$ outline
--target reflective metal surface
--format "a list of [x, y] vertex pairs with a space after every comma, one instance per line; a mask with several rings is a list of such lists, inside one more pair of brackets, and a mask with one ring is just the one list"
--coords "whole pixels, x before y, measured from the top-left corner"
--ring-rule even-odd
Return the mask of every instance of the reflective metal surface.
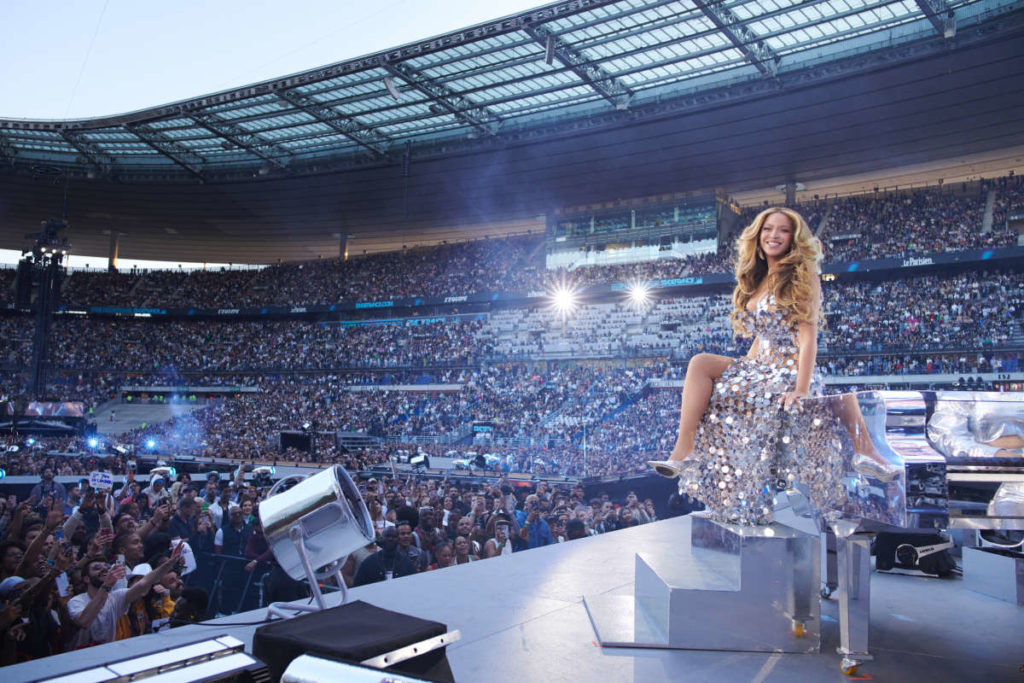
[[838, 587], [838, 596], [840, 620], [840, 644], [836, 651], [845, 657], [851, 657], [858, 661], [871, 659], [868, 648], [870, 613], [870, 544], [871, 536], [867, 534], [850, 534], [843, 537], [837, 537], [837, 561], [839, 574]]
[[964, 577], [964, 582], [968, 589], [1024, 607], [1024, 553], [1008, 550], [988, 548], [964, 548], [962, 558]]
[[275, 495], [260, 503], [259, 514], [267, 540], [282, 568], [295, 580], [306, 576], [302, 554], [291, 537], [291, 528], [296, 528], [312, 568], [320, 567], [343, 559], [354, 550], [367, 544], [375, 538], [367, 509], [349, 475], [339, 466], [334, 466], [300, 482], [287, 491]]
[[302, 655], [291, 662], [284, 672], [281, 679], [282, 683], [322, 683], [338, 681], [345, 681], [351, 683], [419, 683], [425, 680], [402, 675], [384, 672], [377, 669], [368, 668], [308, 655]]
[[[874, 391], [803, 400], [810, 413], [832, 411], [844, 429], [837, 437], [852, 444], [855, 455], [845, 462], [845, 448], [840, 456], [841, 464], [832, 463], [824, 468], [839, 467], [844, 471], [845, 498], [807, 497], [826, 522], [853, 522], [835, 525], [837, 533], [907, 529], [935, 530], [953, 528], [994, 529], [1024, 529], [1024, 439], [1020, 435], [1024, 414], [1024, 393]], [[810, 493], [815, 483], [816, 470], [794, 478], [794, 488]], [[796, 429], [793, 439], [797, 444], [806, 430]], [[787, 470], [785, 460], [780, 460], [780, 468]], [[833, 512], [826, 507], [830, 503], [837, 505]]]
[[692, 516], [692, 550], [686, 557], [649, 553], [636, 555], [634, 596], [601, 596], [584, 599], [600, 645], [607, 647], [645, 647], [742, 651], [812, 653], [820, 649], [820, 605], [817, 597], [820, 578], [820, 543], [817, 534], [807, 534], [780, 524], [754, 527], [721, 524], [699, 514]]
[[180, 681], [197, 681], [218, 679], [231, 672], [259, 664], [257, 660], [244, 653], [245, 644], [234, 636], [222, 635], [215, 638], [171, 648], [141, 656], [108, 663], [104, 666], [42, 680], [52, 683], [98, 683], [102, 681], [122, 681], [142, 679], [165, 682]]

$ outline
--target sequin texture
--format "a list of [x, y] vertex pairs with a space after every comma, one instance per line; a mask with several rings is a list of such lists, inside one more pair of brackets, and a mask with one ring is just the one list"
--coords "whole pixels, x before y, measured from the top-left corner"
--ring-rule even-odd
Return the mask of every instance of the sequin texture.
[[[707, 410], [698, 425], [694, 450], [679, 481], [680, 491], [703, 502], [711, 516], [720, 522], [748, 525], [763, 525], [772, 523], [772, 503], [776, 490], [798, 488], [825, 517], [836, 517], [845, 500], [843, 473], [853, 447], [827, 399], [801, 401], [798, 410], [782, 411], [782, 395], [795, 388], [798, 356], [796, 326], [783, 311], [776, 307], [772, 294], [759, 301], [756, 311], [742, 313], [740, 319], [746, 336], [759, 338], [754, 357], [736, 359], [715, 383]], [[811, 396], [820, 395], [824, 384], [816, 371], [811, 381]]]

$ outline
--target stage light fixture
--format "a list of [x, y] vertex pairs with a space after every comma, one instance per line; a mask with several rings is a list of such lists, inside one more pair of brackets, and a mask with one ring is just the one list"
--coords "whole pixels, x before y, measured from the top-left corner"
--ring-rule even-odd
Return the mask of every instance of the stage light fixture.
[[[316, 611], [327, 607], [320, 589], [320, 581], [334, 576], [342, 592], [342, 603], [347, 600], [347, 591], [340, 569], [349, 554], [373, 541], [375, 537], [374, 528], [362, 497], [349, 475], [342, 467], [335, 465], [301, 481], [285, 491], [274, 494], [277, 484], [271, 491], [271, 495], [259, 505], [259, 514], [266, 539], [282, 569], [293, 579], [307, 579], [316, 602], [315, 606], [270, 604], [267, 615], [285, 617], [295, 616], [288, 611]], [[319, 572], [314, 569], [318, 567], [324, 568]]]
[[98, 447], [99, 445], [99, 440], [96, 438], [91, 438], [87, 441], [89, 448], [94, 449]]
[[398, 89], [394, 81], [391, 77], [384, 77], [383, 81], [386, 89], [392, 98], [397, 101], [401, 98], [401, 93]]
[[151, 450], [155, 449], [156, 445], [156, 441], [152, 439], [148, 439], [146, 442], [146, 448], [150, 450]]
[[629, 290], [629, 297], [634, 306], [643, 307], [649, 303], [651, 298], [650, 293], [650, 289], [646, 283], [641, 282], [637, 282], [632, 284]]
[[576, 292], [570, 288], [564, 286], [560, 286], [551, 293], [551, 303], [555, 310], [564, 315], [568, 315], [576, 307], [577, 303]]

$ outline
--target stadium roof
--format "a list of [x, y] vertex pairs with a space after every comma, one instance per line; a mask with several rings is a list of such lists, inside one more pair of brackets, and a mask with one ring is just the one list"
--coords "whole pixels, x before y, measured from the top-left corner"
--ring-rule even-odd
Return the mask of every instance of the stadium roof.
[[290, 177], [363, 167], [406, 165], [411, 154], [443, 156], [513, 144], [664, 115], [666, 108], [689, 109], [814, 81], [851, 67], [856, 58], [915, 44], [939, 37], [953, 46], [957, 33], [985, 26], [1020, 9], [1013, 0], [752, 0], [716, 1], [577, 0], [562, 2], [390, 50], [261, 83], [123, 115], [68, 121], [0, 119], [0, 163], [10, 171], [89, 177], [117, 182], [178, 181], [213, 183], [262, 177]]
[[104, 256], [117, 240], [122, 258], [234, 263], [266, 263], [361, 252], [542, 229], [546, 213], [568, 206], [689, 192], [721, 191], [731, 196], [785, 183], [803, 183], [807, 197], [836, 190], [834, 179], [862, 177], [866, 185], [907, 186], [906, 174], [871, 176], [888, 168], [934, 169], [933, 180], [1001, 175], [1024, 164], [1024, 7], [1017, 0], [984, 0], [972, 3], [908, 2], [727, 2], [701, 7], [688, 2], [580, 1], [556, 4], [394, 50], [253, 86], [129, 115], [70, 122], [0, 122], [0, 246], [19, 248], [44, 217], [66, 215], [75, 255]]

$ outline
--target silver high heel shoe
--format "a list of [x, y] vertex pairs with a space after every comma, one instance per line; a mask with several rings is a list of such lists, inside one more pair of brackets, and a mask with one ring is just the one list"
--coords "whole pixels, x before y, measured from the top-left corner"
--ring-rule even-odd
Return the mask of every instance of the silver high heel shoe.
[[852, 466], [855, 471], [859, 473], [882, 482], [887, 482], [891, 481], [897, 477], [902, 469], [888, 462], [881, 462], [866, 454], [860, 453], [856, 453], [852, 461]]
[[681, 475], [686, 461], [684, 460], [665, 460], [661, 461], [647, 461], [647, 465], [652, 468], [660, 475], [669, 479], [673, 479]]

